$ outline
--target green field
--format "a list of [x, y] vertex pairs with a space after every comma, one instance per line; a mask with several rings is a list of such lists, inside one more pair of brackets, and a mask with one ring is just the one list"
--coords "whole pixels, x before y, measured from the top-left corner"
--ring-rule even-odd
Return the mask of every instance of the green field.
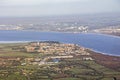
[[[117, 77], [115, 78], [119, 79], [120, 72], [107, 68], [101, 65], [96, 63], [95, 60], [89, 61], [91, 60], [87, 60], [87, 61], [79, 59], [79, 57], [74, 58], [70, 59], [63, 59], [58, 63], [54, 65], [36, 65], [30, 64], [22, 65], [20, 64], [25, 62], [25, 58], [37, 58], [35, 57], [43, 58], [45, 56], [50, 56], [48, 55], [36, 53], [29, 53], [22, 51], [22, 48], [27, 44], [22, 43], [22, 44], [15, 43], [13, 44], [0, 44], [0, 57], [3, 58], [14, 57], [18, 57], [23, 58], [19, 61], [9, 60], [7, 61], [6, 59], [7, 64], [4, 65], [4, 64], [0, 66], [0, 80], [113, 80], [113, 77]], [[2, 63], [2, 59], [0, 62], [1, 63]], [[21, 50], [18, 49], [20, 48]]]

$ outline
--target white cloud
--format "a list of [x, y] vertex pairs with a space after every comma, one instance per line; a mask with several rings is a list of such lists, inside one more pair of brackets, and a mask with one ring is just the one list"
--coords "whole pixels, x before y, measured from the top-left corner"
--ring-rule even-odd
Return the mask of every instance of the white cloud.
[[86, 14], [93, 13], [110, 12], [115, 12], [119, 11], [120, 12], [119, 6], [120, 7], [118, 0], [102, 0], [104, 1], [98, 0], [0, 0], [0, 16], [11, 15], [9, 16], [13, 15], [18, 16], [18, 15], [21, 16], [19, 15], [23, 16], [22, 15], [26, 16], [30, 15], [34, 16], [39, 15], [37, 16], [42, 15], [54, 15], [57, 14], [55, 15], [63, 14], [61, 15], [68, 14], [81, 14], [88, 13]]
[[[0, 1], [5, 5], [28, 5], [37, 4], [46, 3], [50, 3], [63, 2], [63, 0], [3, 0], [5, 1]], [[75, 1], [73, 0], [64, 0], [64, 2]], [[76, 1], [78, 0], [74, 0]]]
[[[70, 3], [70, 2], [85, 2], [85, 1], [90, 1], [90, 0], [2, 0], [2, 1], [0, 1], [1, 2], [3, 3], [1, 5], [38, 5], [38, 4], [46, 4], [47, 3], [47, 4], [50, 4], [50, 3]], [[91, 1], [92, 1], [92, 0]]]

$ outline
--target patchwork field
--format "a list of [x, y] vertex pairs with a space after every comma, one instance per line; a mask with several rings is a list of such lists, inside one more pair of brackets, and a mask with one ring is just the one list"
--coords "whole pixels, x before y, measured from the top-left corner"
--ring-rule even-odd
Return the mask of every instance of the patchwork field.
[[[39, 65], [40, 62], [47, 57], [54, 56], [60, 56], [56, 54], [46, 54], [38, 53], [32, 52], [34, 53], [29, 53], [24, 50], [24, 46], [28, 45], [28, 43], [12, 43], [8, 44], [0, 44], [0, 80], [120, 80], [120, 64], [119, 62], [120, 57], [110, 56], [100, 54], [87, 50], [85, 51], [91, 54], [89, 55], [82, 55], [68, 54], [74, 57], [70, 58], [63, 58], [59, 59], [59, 62], [52, 62], [52, 64], [47, 64], [49, 60], [46, 60], [45, 62], [46, 64]], [[91, 57], [94, 59], [92, 60], [83, 60], [84, 57]], [[114, 64], [111, 64], [109, 63], [109, 59], [110, 60], [114, 63], [114, 61], [118, 61], [118, 62]], [[117, 63], [117, 68], [113, 67]], [[107, 60], [106, 58], [107, 56]], [[51, 59], [50, 61], [52, 61]], [[103, 62], [104, 60], [104, 64]], [[111, 67], [109, 67], [110, 65]], [[102, 58], [104, 59], [101, 59]]]

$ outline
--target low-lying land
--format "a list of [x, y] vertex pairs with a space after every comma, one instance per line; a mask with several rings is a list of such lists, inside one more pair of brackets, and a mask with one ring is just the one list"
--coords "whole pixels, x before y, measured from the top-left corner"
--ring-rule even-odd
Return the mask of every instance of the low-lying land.
[[109, 35], [120, 36], [120, 26], [116, 27], [117, 28], [111, 27], [108, 28], [96, 29], [92, 31], [96, 33], [108, 34]]
[[119, 78], [120, 72], [120, 57], [106, 55], [94, 52], [90, 50], [74, 44], [65, 44], [53, 41], [47, 41], [43, 42], [39, 42], [23, 43], [14, 43], [4, 44], [0, 44], [0, 80], [120, 80], [120, 76]]

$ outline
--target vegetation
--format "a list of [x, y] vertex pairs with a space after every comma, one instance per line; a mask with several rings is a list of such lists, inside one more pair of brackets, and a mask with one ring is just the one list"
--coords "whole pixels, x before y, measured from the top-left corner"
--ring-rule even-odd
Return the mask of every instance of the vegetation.
[[[51, 56], [49, 55], [34, 53], [27, 53], [23, 51], [23, 47], [27, 44], [0, 44], [0, 80], [112, 80], [115, 78], [118, 80], [120, 79], [119, 74], [120, 76], [120, 71], [116, 69], [109, 67], [108, 67], [103, 64], [102, 66], [102, 63], [98, 63], [98, 60], [100, 59], [94, 58], [96, 57], [92, 54], [91, 56], [96, 60], [83, 60], [79, 59], [81, 58], [80, 54], [79, 56], [74, 56], [73, 58], [65, 59], [60, 59], [60, 62], [53, 65], [42, 64], [44, 65], [29, 64], [29, 62], [26, 62], [26, 59], [27, 58], [37, 58], [39, 57], [41, 59], [46, 56]], [[20, 64], [26, 63], [25, 62], [28, 64], [22, 65]], [[92, 53], [94, 52], [89, 52]]]

